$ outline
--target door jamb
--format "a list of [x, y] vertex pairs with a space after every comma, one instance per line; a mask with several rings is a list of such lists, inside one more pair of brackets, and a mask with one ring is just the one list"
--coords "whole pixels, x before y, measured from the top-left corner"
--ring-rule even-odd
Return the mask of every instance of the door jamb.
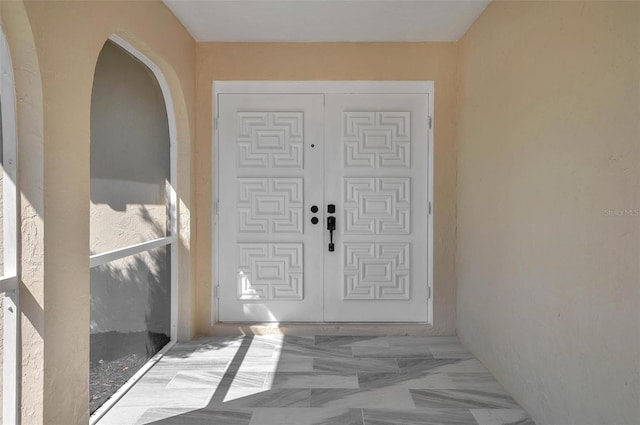
[[351, 94], [423, 94], [428, 95], [429, 128], [428, 129], [427, 178], [428, 202], [431, 208], [427, 213], [427, 258], [428, 263], [427, 278], [427, 289], [428, 293], [427, 306], [427, 323], [433, 326], [433, 305], [434, 297], [433, 282], [433, 249], [434, 183], [434, 129], [435, 125], [434, 110], [434, 81], [213, 81], [212, 86], [212, 155], [211, 159], [212, 169], [212, 229], [211, 312], [211, 326], [215, 325], [219, 320], [219, 301], [218, 297], [219, 273], [218, 253], [219, 249], [219, 199], [218, 148], [217, 144], [218, 138], [219, 94], [326, 94], [330, 93]]

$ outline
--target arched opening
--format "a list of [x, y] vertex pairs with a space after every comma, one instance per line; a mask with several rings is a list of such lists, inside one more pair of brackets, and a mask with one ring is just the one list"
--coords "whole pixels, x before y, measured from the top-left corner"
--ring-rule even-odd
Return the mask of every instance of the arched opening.
[[12, 64], [9, 50], [4, 31], [0, 30], [0, 312], [0, 374], [2, 378], [0, 382], [0, 423], [16, 423], [18, 402], [17, 393], [18, 326], [18, 281], [17, 277], [18, 253], [17, 213], [18, 209], [17, 192], [17, 152], [16, 103]]
[[90, 296], [90, 409], [93, 413], [139, 372], [155, 354], [175, 338], [176, 213], [175, 200], [175, 128], [170, 97], [163, 77], [151, 62], [124, 41], [114, 36], [106, 42], [98, 58], [95, 71], [91, 104]]

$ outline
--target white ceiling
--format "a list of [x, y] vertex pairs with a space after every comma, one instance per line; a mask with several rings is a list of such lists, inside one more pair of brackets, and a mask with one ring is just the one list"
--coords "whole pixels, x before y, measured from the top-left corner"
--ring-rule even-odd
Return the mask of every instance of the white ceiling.
[[442, 0], [438, 1], [422, 0], [208, 0], [163, 0], [197, 41], [250, 42], [265, 42], [270, 41], [287, 42], [352, 41], [360, 42], [373, 41], [454, 41], [459, 40], [491, 0]]

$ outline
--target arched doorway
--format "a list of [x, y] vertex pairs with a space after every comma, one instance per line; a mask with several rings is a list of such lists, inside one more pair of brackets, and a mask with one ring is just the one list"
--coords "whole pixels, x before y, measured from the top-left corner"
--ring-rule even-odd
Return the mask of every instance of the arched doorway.
[[166, 83], [159, 70], [151, 61], [123, 40], [114, 36], [104, 45], [96, 64], [91, 106], [91, 150], [90, 265], [91, 269], [90, 374], [90, 407], [92, 414], [111, 397], [128, 381], [135, 378], [153, 356], [175, 338], [176, 302], [176, 261], [175, 130], [172, 106]]
[[2, 401], [0, 409], [0, 423], [16, 423], [18, 402], [17, 391], [18, 327], [18, 289], [17, 266], [18, 262], [17, 203], [17, 142], [15, 90], [11, 57], [4, 31], [0, 30], [0, 200], [0, 312], [0, 373], [2, 377], [0, 387], [0, 397]]

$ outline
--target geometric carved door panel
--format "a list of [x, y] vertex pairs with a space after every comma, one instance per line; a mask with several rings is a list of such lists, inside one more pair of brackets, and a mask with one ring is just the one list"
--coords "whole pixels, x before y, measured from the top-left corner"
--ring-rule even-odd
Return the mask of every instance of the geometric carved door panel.
[[336, 204], [337, 228], [335, 234], [335, 252], [325, 252], [324, 317], [326, 321], [371, 322], [427, 322], [428, 173], [428, 96], [415, 94], [327, 94], [326, 99], [325, 129], [328, 142], [325, 147], [325, 162], [331, 161], [332, 166], [325, 169], [325, 198], [327, 203]]
[[265, 300], [303, 300], [303, 246], [300, 242], [295, 244], [277, 243], [238, 243], [238, 250], [239, 263], [238, 268], [238, 299]]
[[374, 178], [344, 178], [344, 204], [345, 234], [394, 235], [409, 235], [411, 219], [410, 196], [411, 189], [410, 178], [404, 177], [392, 177]]
[[322, 321], [322, 264], [323, 246], [317, 242], [323, 238], [322, 225], [309, 223], [311, 205], [323, 206], [322, 184], [323, 130], [321, 119], [323, 112], [323, 95], [280, 95], [240, 94], [235, 95], [219, 95], [219, 202], [218, 273], [219, 316], [221, 321]]
[[238, 231], [242, 233], [259, 233], [263, 234], [292, 233], [303, 233], [302, 217], [303, 213], [303, 178], [237, 178], [239, 192], [237, 206], [239, 218], [239, 226]]
[[[218, 227], [218, 307], [220, 321], [271, 322], [301, 321], [316, 322], [426, 322], [428, 288], [428, 135], [429, 97], [424, 94], [321, 94], [219, 94], [218, 163]], [[326, 221], [330, 215], [336, 219], [332, 251]], [[326, 211], [329, 204], [335, 205], [335, 214]]]
[[357, 300], [410, 300], [410, 243], [361, 243], [344, 242], [344, 273], [345, 277], [344, 294], [344, 299]]

